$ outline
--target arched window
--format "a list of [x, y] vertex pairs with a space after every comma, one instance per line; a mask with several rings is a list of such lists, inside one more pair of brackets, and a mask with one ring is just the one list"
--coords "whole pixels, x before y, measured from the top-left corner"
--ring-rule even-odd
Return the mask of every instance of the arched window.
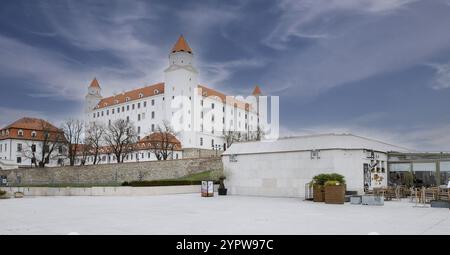
[[155, 89], [154, 92], [154, 94], [159, 94], [159, 90], [157, 89]]
[[31, 134], [31, 135], [33, 138], [36, 137], [36, 133], [37, 135], [36, 131], [32, 131]]
[[126, 97], [126, 102], [127, 102], [131, 99], [129, 97]]
[[141, 93], [139, 94], [139, 98], [143, 98], [144, 95]]
[[23, 135], [23, 130], [21, 129], [19, 130], [18, 131], [18, 136], [22, 137]]

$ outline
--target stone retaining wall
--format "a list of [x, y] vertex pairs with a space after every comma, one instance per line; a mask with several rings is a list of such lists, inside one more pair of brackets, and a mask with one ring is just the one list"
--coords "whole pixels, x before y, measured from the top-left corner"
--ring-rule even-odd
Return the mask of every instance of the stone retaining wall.
[[206, 158], [186, 159], [162, 161], [154, 161], [133, 163], [109, 164], [82, 166], [75, 166], [40, 168], [14, 169], [12, 170], [0, 170], [0, 175], [6, 175], [9, 186], [35, 185], [58, 184], [92, 184], [97, 186], [114, 184], [120, 184], [126, 181], [172, 179], [195, 173], [212, 170], [223, 171], [222, 160], [216, 156], [215, 158]]

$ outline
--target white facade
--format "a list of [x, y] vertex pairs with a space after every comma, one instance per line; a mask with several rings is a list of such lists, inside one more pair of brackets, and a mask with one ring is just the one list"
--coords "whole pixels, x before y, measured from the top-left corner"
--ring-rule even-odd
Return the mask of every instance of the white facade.
[[[342, 135], [330, 134], [324, 135], [308, 136], [282, 139], [272, 142], [250, 142], [233, 144], [222, 156], [226, 178], [225, 184], [231, 194], [240, 195], [274, 196], [281, 197], [305, 197], [305, 188], [315, 175], [323, 173], [339, 173], [345, 177], [347, 190], [363, 192], [365, 183], [368, 183], [370, 189], [377, 187], [387, 186], [387, 151], [407, 151], [407, 149], [391, 145], [381, 142], [353, 135]], [[369, 171], [366, 179], [364, 169], [365, 163]]]
[[[134, 162], [140, 162], [153, 161], [157, 159], [154, 153], [148, 150], [141, 150], [128, 153], [123, 162], [125, 163]], [[107, 164], [118, 163], [115, 155], [111, 153], [107, 154], [108, 153], [99, 153], [96, 164]], [[169, 159], [175, 160], [184, 158], [181, 150], [178, 151], [172, 151]], [[94, 165], [94, 155], [90, 155], [86, 157], [85, 165]], [[75, 165], [80, 165], [81, 163], [82, 157], [80, 156], [76, 158]]]
[[[36, 157], [39, 161], [42, 152], [43, 146], [43, 141], [35, 141], [23, 139], [5, 139], [0, 141], [0, 169], [11, 169], [21, 167], [28, 167], [33, 166], [34, 168], [34, 164], [32, 161], [31, 153], [34, 147]], [[46, 166], [51, 167], [62, 165], [65, 163], [65, 157], [60, 153], [59, 148], [55, 148]]]
[[[183, 148], [196, 148], [209, 149], [216, 148], [225, 149], [224, 130], [238, 131], [249, 138], [257, 129], [256, 100], [251, 98], [247, 100], [228, 99], [224, 103], [225, 95], [219, 92], [199, 85], [198, 78], [198, 71], [194, 65], [194, 55], [181, 36], [173, 50], [169, 55], [169, 65], [165, 71], [165, 82], [142, 88], [147, 89], [159, 88], [158, 93], [152, 93], [152, 95], [140, 94], [138, 98], [133, 98], [133, 92], [139, 93], [139, 89], [104, 99], [101, 95], [101, 89], [96, 80], [90, 85], [86, 101], [85, 113], [87, 122], [97, 122], [106, 125], [120, 119], [130, 120], [136, 128], [140, 139], [151, 133], [166, 120], [178, 133], [178, 138], [181, 142]], [[181, 41], [185, 44], [186, 50], [177, 46]], [[125, 97], [125, 101], [120, 99]]]

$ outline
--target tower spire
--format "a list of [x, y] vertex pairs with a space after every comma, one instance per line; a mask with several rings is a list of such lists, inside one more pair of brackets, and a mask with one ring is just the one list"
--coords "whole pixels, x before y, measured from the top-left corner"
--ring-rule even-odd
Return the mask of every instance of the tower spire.
[[98, 81], [95, 76], [94, 78], [91, 82], [89, 87], [95, 87], [100, 88], [100, 86]]
[[183, 35], [180, 35], [177, 41], [173, 47], [171, 51], [171, 53], [180, 52], [186, 52], [192, 54], [192, 49], [190, 48]]

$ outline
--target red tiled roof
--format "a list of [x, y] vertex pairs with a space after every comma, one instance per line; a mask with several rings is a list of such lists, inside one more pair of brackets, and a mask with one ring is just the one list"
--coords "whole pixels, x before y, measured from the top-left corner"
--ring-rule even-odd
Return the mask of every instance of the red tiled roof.
[[192, 53], [192, 50], [187, 43], [183, 35], [180, 35], [180, 36], [177, 41], [173, 47], [171, 51], [172, 53], [177, 52], [185, 52]]
[[210, 97], [215, 98], [213, 97], [218, 97], [222, 103], [224, 103], [235, 106], [239, 108], [243, 109], [250, 112], [251, 108], [249, 104], [231, 97], [227, 98], [227, 95], [224, 94], [216, 90], [200, 85], [197, 86], [202, 90], [200, 92], [202, 96], [206, 97]]
[[98, 108], [97, 109], [106, 107], [127, 102], [127, 97], [129, 102], [130, 101], [136, 100], [142, 98], [153, 96], [164, 93], [164, 83], [158, 83], [156, 84], [137, 89], [126, 92], [113, 96], [105, 98], [102, 99], [98, 104], [96, 108]]
[[91, 83], [89, 87], [96, 87], [100, 88], [100, 86], [98, 80], [95, 78], [94, 78]]
[[40, 141], [44, 140], [44, 133], [48, 132], [56, 138], [56, 135], [61, 136], [57, 139], [63, 139], [63, 134], [62, 130], [56, 127], [47, 121], [42, 119], [26, 117], [24, 117], [10, 124], [4, 128], [0, 130], [0, 140], [9, 139], [14, 139], [31, 140]]
[[261, 95], [261, 90], [259, 86], [257, 85], [256, 85], [252, 94], [253, 95]]

